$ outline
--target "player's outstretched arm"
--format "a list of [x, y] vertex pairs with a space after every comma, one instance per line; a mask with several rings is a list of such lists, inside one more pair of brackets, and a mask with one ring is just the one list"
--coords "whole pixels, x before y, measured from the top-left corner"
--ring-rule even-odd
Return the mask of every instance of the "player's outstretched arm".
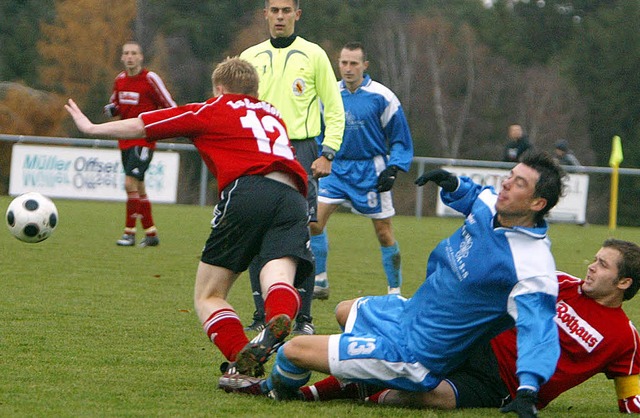
[[443, 169], [436, 169], [428, 172], [416, 179], [414, 183], [419, 186], [424, 186], [427, 182], [431, 181], [435, 183], [446, 191], [451, 192], [455, 191], [459, 185], [459, 181], [457, 177], [453, 174]]
[[145, 137], [144, 123], [138, 118], [134, 118], [108, 122], [100, 124], [95, 124], [91, 122], [72, 99], [69, 99], [65, 108], [71, 116], [79, 130], [86, 134], [94, 136], [107, 136], [122, 139], [131, 139]]

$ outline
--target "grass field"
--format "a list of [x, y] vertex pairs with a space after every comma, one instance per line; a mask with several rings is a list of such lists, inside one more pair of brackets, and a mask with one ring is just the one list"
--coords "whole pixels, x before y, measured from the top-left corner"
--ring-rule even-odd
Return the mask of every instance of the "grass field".
[[[161, 244], [158, 248], [122, 248], [115, 245], [125, 216], [123, 203], [56, 200], [61, 220], [53, 236], [40, 244], [25, 244], [14, 239], [3, 226], [0, 231], [0, 417], [124, 416], [129, 417], [165, 416], [170, 417], [268, 417], [272, 416], [393, 417], [403, 415], [429, 417], [504, 417], [497, 410], [473, 410], [448, 412], [408, 410], [378, 407], [338, 401], [324, 404], [276, 403], [268, 399], [226, 394], [217, 388], [218, 366], [224, 359], [203, 333], [192, 307], [193, 282], [200, 252], [209, 231], [211, 207], [171, 205], [154, 205], [154, 216], [160, 232]], [[336, 213], [329, 222], [331, 299], [313, 304], [313, 314], [318, 333], [337, 333], [332, 309], [337, 301], [361, 295], [386, 293], [386, 283], [380, 261], [380, 252], [369, 220], [346, 213]], [[423, 279], [428, 253], [434, 245], [460, 225], [460, 219], [397, 217], [393, 220], [403, 259], [404, 295], [411, 295]], [[551, 234], [558, 268], [582, 277], [590, 259], [609, 233], [606, 226], [580, 226], [553, 224]], [[562, 395], [540, 414], [544, 417], [567, 416], [618, 416], [613, 384], [600, 376]], [[253, 305], [247, 279], [241, 277], [229, 298], [245, 322], [250, 321]], [[640, 242], [640, 228], [620, 228], [613, 233], [616, 237]], [[633, 300], [624, 305], [633, 321], [640, 322], [639, 301]], [[0, 210], [3, 214], [12, 198], [0, 195]]]

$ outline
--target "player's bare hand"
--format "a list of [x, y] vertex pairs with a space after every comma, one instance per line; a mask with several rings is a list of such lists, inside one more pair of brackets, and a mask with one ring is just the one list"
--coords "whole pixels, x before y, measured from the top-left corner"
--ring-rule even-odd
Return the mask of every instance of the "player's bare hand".
[[311, 167], [312, 173], [314, 178], [319, 178], [328, 176], [331, 172], [332, 162], [323, 156], [321, 156], [312, 163]]
[[93, 125], [93, 124], [83, 113], [77, 105], [72, 99], [69, 99], [67, 104], [65, 104], [65, 108], [71, 116], [79, 130], [84, 133], [88, 133]]

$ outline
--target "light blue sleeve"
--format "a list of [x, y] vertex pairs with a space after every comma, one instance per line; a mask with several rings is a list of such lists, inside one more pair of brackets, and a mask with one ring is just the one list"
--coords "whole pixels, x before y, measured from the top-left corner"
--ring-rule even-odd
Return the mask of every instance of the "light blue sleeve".
[[452, 192], [448, 192], [443, 189], [441, 191], [441, 198], [443, 203], [466, 216], [471, 213], [473, 206], [479, 195], [484, 190], [482, 186], [472, 181], [469, 177], [463, 176], [458, 176], [459, 183], [458, 188]]
[[529, 386], [538, 389], [543, 384], [548, 381], [554, 372], [560, 355], [560, 346], [557, 326], [554, 320], [556, 313], [556, 296], [543, 292], [527, 293], [515, 296], [514, 301], [517, 312], [517, 317], [515, 321], [517, 330], [517, 350], [516, 373], [519, 379], [520, 386]]
[[385, 134], [389, 142], [389, 151], [390, 157], [388, 165], [395, 165], [401, 170], [405, 172], [409, 170], [413, 157], [413, 143], [408, 123], [404, 113], [402, 107], [398, 108], [388, 123], [384, 128]]

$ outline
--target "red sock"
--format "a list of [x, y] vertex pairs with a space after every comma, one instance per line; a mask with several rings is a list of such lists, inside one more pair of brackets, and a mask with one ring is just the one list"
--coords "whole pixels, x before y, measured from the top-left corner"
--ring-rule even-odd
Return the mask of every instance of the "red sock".
[[388, 389], [384, 389], [372, 395], [366, 399], [366, 401], [372, 403], [382, 404], [384, 403], [384, 399], [389, 392], [390, 390]]
[[203, 324], [204, 330], [213, 343], [217, 346], [225, 357], [230, 361], [234, 361], [237, 354], [249, 341], [244, 332], [242, 324], [235, 311], [231, 309], [220, 309], [212, 314]]
[[140, 204], [140, 198], [138, 192], [127, 192], [126, 213], [125, 228], [131, 229], [135, 228]]
[[288, 315], [291, 319], [295, 318], [300, 308], [301, 300], [298, 291], [292, 286], [283, 282], [279, 282], [270, 286], [267, 292], [264, 303], [265, 313], [265, 321], [267, 322], [276, 315], [283, 314]]
[[[154, 225], [152, 214], [151, 204], [146, 194], [140, 196], [139, 214], [141, 218], [141, 222], [144, 229], [147, 230], [153, 227]], [[155, 235], [156, 233], [154, 229], [152, 232], [147, 232], [147, 235]]]
[[358, 391], [355, 384], [349, 384], [345, 385], [332, 375], [312, 385], [301, 387], [300, 389], [306, 401], [327, 401], [337, 399], [358, 399]]

